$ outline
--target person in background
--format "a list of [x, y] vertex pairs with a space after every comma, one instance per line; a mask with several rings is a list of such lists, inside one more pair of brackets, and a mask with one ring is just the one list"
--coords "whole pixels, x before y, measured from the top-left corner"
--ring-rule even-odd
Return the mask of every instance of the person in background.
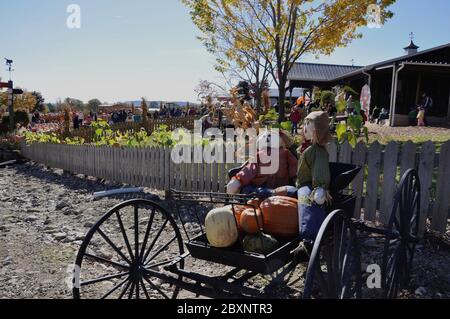
[[417, 106], [412, 108], [408, 115], [409, 125], [410, 126], [415, 126], [417, 125], [418, 115], [418, 111], [420, 107], [421, 106]]
[[375, 123], [378, 119], [380, 115], [381, 110], [378, 106], [374, 106], [376, 107], [374, 108], [370, 117], [370, 121], [371, 123]]
[[80, 124], [79, 117], [77, 113], [74, 113], [73, 116], [73, 127], [74, 129], [78, 129], [80, 128]]
[[389, 111], [388, 113], [387, 109], [383, 108], [381, 111], [381, 112], [377, 121], [378, 126], [379, 125], [381, 121], [388, 120], [389, 118]]
[[202, 124], [202, 134], [204, 134], [206, 130], [207, 130], [213, 127], [214, 122], [213, 121], [214, 114], [215, 113], [211, 112], [201, 118], [200, 120]]
[[350, 95], [348, 99], [347, 100], [347, 115], [352, 115], [354, 112], [354, 106], [353, 95]]
[[137, 123], [141, 122], [142, 120], [142, 116], [138, 114], [135, 114], [133, 118], [134, 122]]
[[130, 111], [127, 116], [126, 121], [127, 123], [131, 123], [134, 122], [134, 117], [132, 113]]
[[326, 112], [328, 113], [330, 117], [333, 117], [337, 115], [337, 109], [333, 103], [329, 102], [327, 102], [324, 107]]
[[84, 122], [84, 114], [85, 113], [81, 112], [80, 111], [79, 116], [80, 127], [82, 127]]
[[91, 111], [86, 117], [85, 120], [85, 124], [86, 126], [90, 126], [92, 122], [93, 115]]
[[424, 114], [424, 121], [425, 127], [427, 124], [427, 116], [428, 116], [430, 111], [433, 106], [433, 100], [432, 98], [428, 96], [426, 92], [423, 92], [422, 95], [422, 99], [420, 104], [420, 108], [423, 108]]
[[320, 99], [316, 99], [314, 102], [309, 104], [308, 109], [308, 113], [317, 112], [315, 111], [320, 111], [322, 110], [320, 104]]
[[422, 107], [420, 107], [417, 116], [417, 123], [419, 127], [424, 127], [425, 125], [425, 109]]
[[291, 131], [292, 135], [297, 135], [298, 133], [298, 126], [302, 119], [302, 117], [297, 105], [295, 105], [290, 115], [291, 123], [292, 123], [292, 127]]

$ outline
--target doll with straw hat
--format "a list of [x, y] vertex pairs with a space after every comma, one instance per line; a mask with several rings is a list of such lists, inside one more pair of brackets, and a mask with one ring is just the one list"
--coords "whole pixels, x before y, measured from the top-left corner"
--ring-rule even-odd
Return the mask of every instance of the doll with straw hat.
[[298, 168], [297, 181], [299, 205], [299, 221], [300, 233], [307, 239], [314, 240], [325, 218], [325, 211], [323, 207], [331, 198], [328, 191], [330, 186], [330, 180], [329, 155], [326, 146], [329, 142], [331, 138], [329, 126], [329, 117], [327, 113], [319, 111], [310, 113], [305, 119], [304, 128], [304, 136], [311, 144], [300, 156]]

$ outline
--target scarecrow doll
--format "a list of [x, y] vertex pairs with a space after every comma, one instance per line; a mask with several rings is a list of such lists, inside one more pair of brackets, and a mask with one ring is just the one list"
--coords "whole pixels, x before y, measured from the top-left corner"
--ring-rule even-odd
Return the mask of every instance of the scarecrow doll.
[[305, 150], [300, 149], [300, 157], [297, 178], [299, 214], [299, 225], [300, 233], [304, 239], [313, 241], [317, 235], [320, 228], [326, 217], [324, 206], [327, 202], [332, 201], [328, 191], [330, 186], [330, 181], [329, 154], [326, 147], [331, 137], [329, 126], [329, 117], [327, 113], [319, 111], [313, 112], [306, 117], [304, 124], [304, 138], [311, 143]]
[[[298, 161], [289, 149], [292, 144], [289, 137], [282, 130], [279, 134], [279, 139], [280, 143], [272, 143], [274, 133], [265, 133], [260, 135], [257, 142], [257, 147], [260, 150], [257, 155], [257, 160], [247, 164], [243, 168], [230, 182], [227, 186], [227, 194], [254, 194], [263, 199], [274, 196], [284, 196], [297, 197], [297, 188], [293, 186], [297, 175]], [[268, 158], [272, 152], [278, 152], [278, 171], [274, 174], [267, 174], [263, 171], [264, 166], [268, 166], [274, 163], [265, 163], [260, 158]]]

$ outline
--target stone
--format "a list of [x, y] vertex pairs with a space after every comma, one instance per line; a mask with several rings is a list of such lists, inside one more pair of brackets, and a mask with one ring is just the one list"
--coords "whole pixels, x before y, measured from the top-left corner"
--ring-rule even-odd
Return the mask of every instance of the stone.
[[67, 202], [63, 201], [59, 202], [56, 206], [56, 210], [62, 210], [62, 209], [67, 207], [69, 206]]
[[85, 234], [83, 233], [77, 233], [73, 236], [75, 237], [75, 241], [83, 241], [85, 238]]
[[107, 251], [108, 250], [101, 249], [99, 252], [99, 256], [108, 260], [112, 260], [114, 256], [111, 252]]
[[94, 225], [94, 223], [90, 222], [86, 222], [84, 225], [85, 228], [92, 228]]
[[5, 266], [10, 265], [12, 262], [12, 257], [10, 256], [8, 256], [3, 260], [2, 265]]
[[67, 234], [66, 233], [58, 232], [60, 233], [56, 233], [52, 236], [56, 239], [54, 240], [59, 240], [57, 241], [65, 239], [67, 236]]
[[40, 219], [38, 218], [40, 217], [38, 217], [34, 215], [29, 215], [31, 216], [27, 216], [25, 220], [27, 222], [34, 222]]

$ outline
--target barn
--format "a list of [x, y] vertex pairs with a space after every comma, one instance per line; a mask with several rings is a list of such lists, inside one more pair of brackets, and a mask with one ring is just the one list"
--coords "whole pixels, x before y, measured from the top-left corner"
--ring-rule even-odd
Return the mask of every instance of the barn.
[[408, 114], [420, 101], [423, 92], [433, 99], [433, 106], [428, 115], [428, 121], [429, 125], [444, 126], [450, 124], [450, 43], [422, 51], [412, 41], [405, 49], [405, 54], [399, 57], [366, 66], [357, 66], [304, 63], [296, 63], [289, 74], [287, 92], [299, 88], [303, 88], [306, 95], [311, 94], [315, 86], [324, 89], [330, 89], [338, 85], [347, 85], [359, 92], [366, 83], [370, 85], [372, 93], [371, 107], [385, 108], [390, 110], [390, 126], [403, 126], [408, 125]]

